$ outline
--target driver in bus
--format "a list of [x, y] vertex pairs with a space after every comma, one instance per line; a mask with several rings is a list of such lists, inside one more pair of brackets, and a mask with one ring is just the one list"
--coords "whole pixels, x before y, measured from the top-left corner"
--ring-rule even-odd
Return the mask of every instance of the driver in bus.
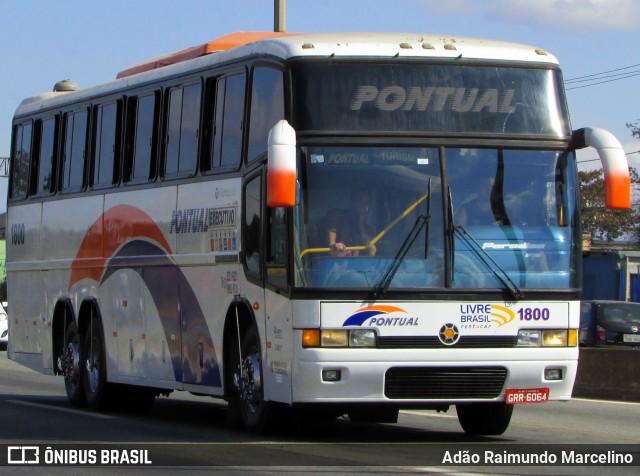
[[[345, 210], [335, 210], [329, 213], [327, 221], [328, 238], [330, 250], [332, 256], [359, 256], [361, 253], [369, 256], [374, 256], [377, 250], [375, 245], [370, 244], [373, 234], [367, 222], [369, 213], [370, 197], [368, 192], [364, 190], [356, 190], [351, 193], [350, 207]], [[345, 248], [355, 246], [366, 246], [365, 250], [348, 250]]]

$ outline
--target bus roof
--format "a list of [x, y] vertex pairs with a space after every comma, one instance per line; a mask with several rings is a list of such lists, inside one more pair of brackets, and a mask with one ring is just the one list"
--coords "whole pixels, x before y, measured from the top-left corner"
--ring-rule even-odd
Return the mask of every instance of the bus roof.
[[143, 72], [152, 70], [178, 63], [210, 54], [224, 51], [251, 43], [259, 40], [284, 36], [295, 35], [295, 33], [279, 32], [236, 32], [216, 39], [203, 44], [165, 55], [149, 60], [119, 72], [115, 79], [119, 79]]
[[124, 70], [117, 74], [118, 79], [109, 83], [72, 92], [49, 92], [25, 99], [17, 109], [16, 116], [72, 101], [72, 98], [79, 100], [160, 79], [221, 63], [257, 56], [279, 58], [283, 60], [306, 57], [327, 58], [342, 57], [359, 58], [434, 58], [458, 60], [462, 59], [529, 62], [556, 65], [557, 61], [553, 55], [532, 46], [486, 39], [405, 33], [335, 33], [317, 34], [274, 32], [241, 32], [224, 36], [205, 44], [153, 59]]

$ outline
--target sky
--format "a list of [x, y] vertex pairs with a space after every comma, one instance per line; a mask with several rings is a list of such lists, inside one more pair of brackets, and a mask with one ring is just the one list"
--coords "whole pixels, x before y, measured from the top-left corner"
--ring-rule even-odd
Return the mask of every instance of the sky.
[[[547, 50], [558, 58], [564, 74], [572, 128], [599, 127], [611, 131], [623, 145], [631, 166], [640, 168], [640, 140], [633, 137], [627, 123], [640, 123], [640, 1], [634, 0], [286, 0], [286, 30], [293, 32], [400, 32], [488, 38], [527, 44]], [[172, 0], [66, 0], [62, 2], [50, 0], [0, 0], [0, 72], [5, 85], [0, 95], [0, 157], [9, 157], [12, 116], [22, 99], [51, 89], [58, 80], [73, 79], [83, 88], [112, 80], [118, 71], [151, 58], [200, 44], [235, 31], [272, 31], [274, 23], [274, 0], [189, 0], [183, 3]], [[597, 156], [591, 149], [577, 153], [581, 169], [598, 167]], [[7, 179], [0, 178], [0, 213], [6, 210]]]

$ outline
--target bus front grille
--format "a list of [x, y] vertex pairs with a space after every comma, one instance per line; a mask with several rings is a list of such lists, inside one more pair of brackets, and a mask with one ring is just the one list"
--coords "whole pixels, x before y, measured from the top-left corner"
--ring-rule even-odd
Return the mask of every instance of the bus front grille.
[[408, 337], [382, 336], [377, 338], [377, 347], [383, 349], [446, 349], [473, 348], [516, 348], [517, 340], [517, 336], [461, 336], [456, 344], [448, 346], [444, 344], [435, 336], [429, 336]]
[[388, 370], [385, 376], [385, 397], [392, 399], [467, 399], [471, 398], [492, 399], [498, 397], [502, 389], [507, 373], [507, 369], [503, 367], [395, 367]]

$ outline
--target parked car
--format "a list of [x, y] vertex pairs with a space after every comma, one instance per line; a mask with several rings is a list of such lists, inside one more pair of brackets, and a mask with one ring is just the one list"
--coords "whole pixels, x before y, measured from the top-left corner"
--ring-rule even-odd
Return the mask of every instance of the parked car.
[[640, 347], [640, 303], [617, 301], [595, 300], [593, 301], [581, 301], [581, 311], [579, 335], [579, 346], [594, 346], [615, 345]]
[[8, 317], [5, 308], [0, 303], [0, 349], [6, 350], [8, 343]]

